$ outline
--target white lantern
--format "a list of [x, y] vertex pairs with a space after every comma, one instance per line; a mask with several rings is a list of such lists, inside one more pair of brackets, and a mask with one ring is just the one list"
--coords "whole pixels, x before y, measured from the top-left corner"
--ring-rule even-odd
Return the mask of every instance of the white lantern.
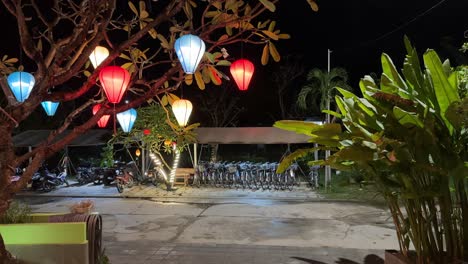
[[197, 36], [191, 34], [187, 34], [179, 38], [175, 42], [174, 47], [178, 58], [180, 62], [185, 73], [189, 74], [193, 74], [196, 70], [204, 54], [205, 50], [205, 44], [202, 39]]
[[107, 48], [100, 46], [96, 46], [96, 47], [92, 53], [90, 54], [89, 58], [94, 68], [97, 68], [101, 63], [103, 61], [109, 56], [109, 52]]
[[180, 126], [185, 126], [187, 123], [193, 108], [192, 103], [188, 100], [182, 99], [178, 99], [173, 102], [172, 106], [172, 110]]

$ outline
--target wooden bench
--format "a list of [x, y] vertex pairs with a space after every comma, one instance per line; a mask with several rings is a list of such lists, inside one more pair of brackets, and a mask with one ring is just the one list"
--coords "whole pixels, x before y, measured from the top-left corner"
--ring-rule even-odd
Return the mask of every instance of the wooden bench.
[[177, 168], [175, 174], [174, 185], [182, 185], [187, 186], [190, 177], [195, 174], [195, 169], [193, 168]]

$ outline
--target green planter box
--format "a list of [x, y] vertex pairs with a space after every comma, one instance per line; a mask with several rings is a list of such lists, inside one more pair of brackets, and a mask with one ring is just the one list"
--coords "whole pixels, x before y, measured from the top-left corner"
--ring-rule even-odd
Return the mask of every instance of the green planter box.
[[[86, 238], [86, 223], [82, 222], [72, 222], [70, 223], [37, 223], [15, 224], [0, 225], [0, 232], [4, 239], [7, 249], [23, 263], [28, 264], [57, 264], [61, 263], [84, 264], [88, 264], [88, 242]], [[47, 215], [34, 216], [32, 221], [41, 221], [47, 218]]]

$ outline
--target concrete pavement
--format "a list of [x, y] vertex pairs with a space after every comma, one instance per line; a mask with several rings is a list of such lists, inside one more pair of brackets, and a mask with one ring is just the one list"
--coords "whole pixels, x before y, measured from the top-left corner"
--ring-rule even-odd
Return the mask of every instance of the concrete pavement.
[[[390, 216], [386, 210], [362, 204], [338, 202], [323, 202], [318, 198], [308, 201], [281, 199], [277, 196], [294, 196], [294, 192], [275, 194], [266, 191], [263, 195], [268, 196], [276, 195], [278, 199], [252, 197], [248, 195], [238, 198], [216, 198], [211, 197], [183, 198], [177, 202], [166, 202], [160, 198], [137, 199], [133, 198], [91, 198], [96, 203], [95, 210], [103, 215], [103, 244], [112, 264], [131, 263], [208, 263], [289, 263], [383, 263], [384, 249], [395, 249], [398, 245]], [[36, 212], [67, 212], [69, 206], [84, 198], [40, 197], [24, 197], [20, 198], [29, 203]]]

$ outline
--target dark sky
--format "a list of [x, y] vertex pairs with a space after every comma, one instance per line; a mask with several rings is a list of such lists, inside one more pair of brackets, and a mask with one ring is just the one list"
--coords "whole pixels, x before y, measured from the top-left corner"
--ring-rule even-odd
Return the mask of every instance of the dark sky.
[[[311, 11], [305, 0], [283, 1], [279, 4], [279, 11], [276, 15], [277, 25], [283, 32], [292, 34], [292, 39], [283, 41], [278, 45], [280, 53], [284, 56], [288, 54], [298, 54], [304, 58], [307, 70], [316, 67], [327, 70], [327, 49], [332, 50], [331, 57], [331, 67], [344, 67], [350, 75], [350, 84], [357, 90], [360, 77], [373, 72], [381, 74], [380, 59], [382, 52], [389, 54], [397, 68], [401, 68], [405, 53], [403, 37], [407, 35], [421, 55], [428, 48], [435, 49], [443, 59], [448, 58], [456, 65], [463, 63], [468, 64], [466, 55], [460, 57], [458, 50], [464, 41], [468, 41], [464, 35], [468, 30], [468, 0], [369, 0], [353, 1], [331, 0], [317, 0], [320, 10], [316, 13]], [[247, 125], [271, 125], [274, 121], [273, 117], [278, 118], [279, 110], [277, 100], [274, 96], [274, 88], [267, 84], [269, 77], [274, 66], [261, 67], [259, 54], [253, 58], [257, 65], [255, 78], [248, 92], [241, 94], [248, 113], [242, 115], [241, 123]], [[292, 85], [288, 99], [291, 99], [300, 87], [297, 83]]]
[[[331, 49], [331, 67], [344, 67], [350, 75], [350, 84], [357, 89], [359, 78], [372, 72], [380, 73], [380, 56], [382, 52], [388, 53], [394, 61], [397, 67], [401, 68], [404, 55], [403, 37], [406, 33], [421, 54], [426, 48], [433, 48], [444, 58], [450, 58], [454, 64], [467, 63], [466, 56], [456, 61], [459, 48], [464, 40], [468, 41], [464, 36], [468, 30], [468, 0], [362, 0], [358, 1], [330, 0], [317, 0], [320, 9], [317, 13], [312, 11], [305, 0], [282, 1], [279, 3], [277, 12], [270, 15], [277, 21], [277, 26], [282, 32], [291, 34], [292, 38], [278, 43], [277, 47], [282, 56], [297, 55], [303, 58], [306, 69], [317, 67], [327, 70], [327, 49]], [[271, 77], [280, 64], [272, 62], [267, 66], [260, 66], [260, 56], [262, 47], [248, 47], [245, 53], [256, 65], [256, 71], [248, 92], [239, 92], [234, 89], [233, 93], [240, 97], [239, 105], [246, 108], [240, 119], [239, 126], [262, 125], [269, 126], [279, 118], [278, 99], [275, 95], [274, 84], [271, 83]], [[14, 52], [18, 47], [7, 44], [16, 43], [18, 36], [14, 36], [0, 47], [1, 54]], [[290, 104], [300, 87], [300, 82], [294, 82], [285, 98]], [[1, 5], [0, 14], [5, 25], [14, 21]], [[209, 87], [203, 92], [207, 92], [220, 87]], [[118, 2], [125, 7], [127, 0]], [[8, 27], [5, 32], [12, 31], [14, 27]], [[228, 68], [224, 71], [228, 75]]]

